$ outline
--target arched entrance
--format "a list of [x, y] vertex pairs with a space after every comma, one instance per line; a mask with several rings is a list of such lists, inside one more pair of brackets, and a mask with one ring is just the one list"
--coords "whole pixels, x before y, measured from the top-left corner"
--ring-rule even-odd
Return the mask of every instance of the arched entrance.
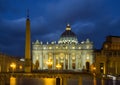
[[40, 61], [36, 60], [35, 65], [35, 70], [38, 70], [39, 66], [39, 62]]
[[89, 72], [90, 66], [90, 64], [87, 60], [86, 64], [86, 68], [87, 72]]

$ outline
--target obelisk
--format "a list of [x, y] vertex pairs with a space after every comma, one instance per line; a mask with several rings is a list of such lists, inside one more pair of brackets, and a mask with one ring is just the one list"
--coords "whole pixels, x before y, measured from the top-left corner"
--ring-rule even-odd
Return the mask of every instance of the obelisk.
[[30, 11], [27, 11], [27, 15], [26, 24], [26, 33], [25, 46], [25, 72], [31, 72], [31, 36], [30, 25], [29, 12]]

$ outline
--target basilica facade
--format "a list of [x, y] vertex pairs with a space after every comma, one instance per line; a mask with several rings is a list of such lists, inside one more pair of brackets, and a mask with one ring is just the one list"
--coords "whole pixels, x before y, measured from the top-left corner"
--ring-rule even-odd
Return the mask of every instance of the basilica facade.
[[53, 70], [81, 70], [85, 69], [85, 70], [89, 71], [94, 61], [93, 50], [93, 42], [92, 42], [88, 39], [84, 40], [86, 41], [79, 42], [76, 35], [71, 29], [70, 25], [68, 24], [66, 27], [65, 31], [61, 34], [60, 38], [57, 43], [56, 41], [43, 43], [42, 41], [36, 40], [36, 41], [32, 43], [32, 56], [33, 70], [48, 70], [46, 69]]

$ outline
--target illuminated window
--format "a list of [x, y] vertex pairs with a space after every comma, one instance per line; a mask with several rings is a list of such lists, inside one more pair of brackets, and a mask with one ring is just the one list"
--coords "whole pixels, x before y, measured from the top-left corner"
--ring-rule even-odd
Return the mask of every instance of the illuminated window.
[[68, 49], [67, 45], [66, 48], [67, 49]]
[[72, 48], [75, 49], [74, 45]]
[[58, 49], [58, 46], [56, 46], [56, 49]]
[[52, 47], [49, 47], [49, 49], [52, 49]]
[[45, 49], [46, 49], [46, 47], [42, 48]]
[[81, 49], [81, 47], [78, 48]]
[[23, 68], [21, 64], [19, 67], [20, 70]]
[[80, 42], [83, 44], [84, 42], [85, 41]]
[[87, 60], [89, 60], [89, 56], [87, 56]]
[[108, 48], [108, 45], [106, 43], [105, 48]]
[[63, 59], [63, 57], [60, 58]]
[[38, 60], [38, 56], [37, 55], [36, 60]]
[[90, 59], [89, 55], [90, 56], [88, 52], [87, 54], [86, 57], [87, 55], [86, 59], [89, 60]]
[[91, 47], [88, 45], [85, 47], [88, 49]]
[[73, 60], [75, 60], [75, 57], [72, 57]]

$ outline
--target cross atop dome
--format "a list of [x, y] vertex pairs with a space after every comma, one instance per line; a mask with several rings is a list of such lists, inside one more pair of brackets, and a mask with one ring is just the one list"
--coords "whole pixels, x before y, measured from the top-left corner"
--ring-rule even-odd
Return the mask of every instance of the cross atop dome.
[[67, 24], [66, 30], [71, 30], [70, 24]]

